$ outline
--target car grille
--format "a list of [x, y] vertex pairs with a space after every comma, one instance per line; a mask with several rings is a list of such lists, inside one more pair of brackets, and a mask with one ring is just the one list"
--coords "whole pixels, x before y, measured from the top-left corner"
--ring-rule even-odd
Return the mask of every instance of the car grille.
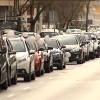
[[72, 51], [68, 49], [66, 50], [65, 51], [65, 52], [69, 52]]

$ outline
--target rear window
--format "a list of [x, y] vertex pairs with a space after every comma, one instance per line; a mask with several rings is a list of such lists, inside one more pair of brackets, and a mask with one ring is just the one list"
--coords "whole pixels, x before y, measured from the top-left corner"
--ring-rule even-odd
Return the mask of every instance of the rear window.
[[47, 35], [50, 37], [59, 35], [56, 31], [55, 33], [53, 32], [41, 32], [40, 35], [41, 37], [45, 37]]

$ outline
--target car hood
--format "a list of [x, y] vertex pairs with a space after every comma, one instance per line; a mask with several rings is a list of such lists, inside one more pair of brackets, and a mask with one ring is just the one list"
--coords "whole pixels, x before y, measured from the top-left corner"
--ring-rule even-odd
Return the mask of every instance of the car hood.
[[56, 48], [53, 48], [52, 52], [55, 53], [60, 52], [62, 51]]
[[79, 45], [64, 45], [67, 47], [64, 49], [69, 49], [69, 50], [73, 49], [77, 47], [79, 47]]
[[16, 59], [18, 60], [22, 60], [26, 58], [27, 58], [28, 54], [25, 52], [17, 52], [16, 55]]

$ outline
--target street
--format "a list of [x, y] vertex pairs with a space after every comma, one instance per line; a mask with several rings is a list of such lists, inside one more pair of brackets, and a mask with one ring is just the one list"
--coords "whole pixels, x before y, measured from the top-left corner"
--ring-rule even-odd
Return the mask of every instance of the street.
[[18, 83], [19, 84], [10, 86], [7, 90], [1, 90], [0, 93], [0, 100], [100, 100], [100, 64], [100, 58], [96, 58], [93, 60], [86, 61], [84, 64], [81, 64], [77, 65], [76, 62], [70, 63], [69, 62], [66, 66], [66, 69], [60, 70], [56, 70], [58, 69], [54, 68], [54, 71], [50, 73], [46, 73], [42, 76], [40, 77], [36, 77], [36, 80], [34, 81], [28, 82], [24, 82], [23, 79], [19, 78], [18, 79]]

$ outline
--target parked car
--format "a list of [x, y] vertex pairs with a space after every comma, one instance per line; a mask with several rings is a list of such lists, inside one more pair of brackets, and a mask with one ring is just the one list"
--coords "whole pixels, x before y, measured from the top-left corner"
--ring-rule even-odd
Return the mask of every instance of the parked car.
[[39, 44], [37, 41], [37, 43], [39, 47], [39, 48], [43, 48], [44, 50], [43, 54], [44, 56], [44, 68], [45, 72], [50, 73], [48, 72], [53, 71], [53, 55], [52, 51], [53, 47], [52, 46], [48, 46], [46, 42], [45, 43], [44, 39], [41, 39], [44, 41], [43, 44]]
[[76, 61], [77, 61], [77, 64], [81, 64], [84, 63], [85, 55], [82, 49], [82, 47], [81, 47], [77, 38], [75, 35], [68, 34], [66, 35], [56, 37], [58, 36], [55, 37], [60, 41], [61, 45], [63, 45], [67, 47], [63, 49], [65, 49], [65, 52], [69, 52], [71, 55], [71, 57], [69, 57], [69, 62]]
[[79, 44], [81, 47], [85, 55], [85, 57], [84, 62], [89, 60], [90, 59], [89, 54], [89, 46], [87, 42], [86, 43], [86, 38], [85, 37], [82, 33], [80, 34], [76, 33], [78, 34], [72, 34], [76, 36], [79, 42]]
[[8, 88], [8, 80], [7, 67], [7, 63], [6, 52], [7, 54], [6, 45], [4, 43], [1, 33], [0, 34], [0, 89], [5, 90]]
[[17, 84], [17, 66], [16, 55], [16, 51], [14, 51], [10, 42], [9, 39], [8, 39], [5, 37], [3, 37], [3, 42], [5, 45], [7, 51], [6, 54], [7, 64], [7, 68], [8, 82], [9, 87], [11, 84]]
[[39, 34], [42, 38], [46, 36], [47, 35], [50, 37], [60, 35], [59, 30], [57, 29], [53, 30], [55, 29], [42, 29], [40, 33]]
[[51, 45], [53, 48], [52, 52], [53, 54], [53, 66], [56, 67], [58, 68], [56, 69], [62, 69], [66, 67], [66, 63], [65, 58], [66, 56], [65, 51], [66, 50], [62, 49], [66, 47], [62, 45], [61, 47], [59, 40], [58, 42], [58, 39], [52, 37], [51, 39], [50, 37], [51, 41], [50, 42], [46, 42], [49, 48]]
[[39, 47], [36, 41], [32, 42], [30, 42], [30, 39], [33, 39], [31, 37], [27, 37], [26, 41], [29, 43], [31, 49], [36, 51], [35, 54], [35, 67], [36, 75], [39, 76], [43, 75], [44, 73], [44, 58], [43, 53], [44, 49]]
[[85, 43], [88, 43], [89, 49], [89, 53], [90, 59], [94, 59], [95, 58], [95, 54], [94, 43], [91, 37], [92, 34], [93, 36], [93, 33], [91, 32], [84, 32], [85, 37], [86, 39]]
[[30, 82], [31, 80], [35, 80], [35, 59], [33, 53], [34, 55], [35, 51], [30, 49], [30, 48], [29, 44], [25, 41], [25, 39], [21, 37], [16, 37], [18, 38], [9, 38], [10, 41], [12, 45], [14, 50], [18, 52], [16, 53], [17, 65], [17, 73], [18, 71], [17, 76], [19, 77], [23, 77], [24, 79], [24, 81], [26, 81]]
[[96, 36], [95, 35], [91, 35], [91, 39], [92, 39], [94, 45], [95, 55], [96, 58], [99, 58], [100, 54], [100, 48], [99, 41], [98, 41]]

